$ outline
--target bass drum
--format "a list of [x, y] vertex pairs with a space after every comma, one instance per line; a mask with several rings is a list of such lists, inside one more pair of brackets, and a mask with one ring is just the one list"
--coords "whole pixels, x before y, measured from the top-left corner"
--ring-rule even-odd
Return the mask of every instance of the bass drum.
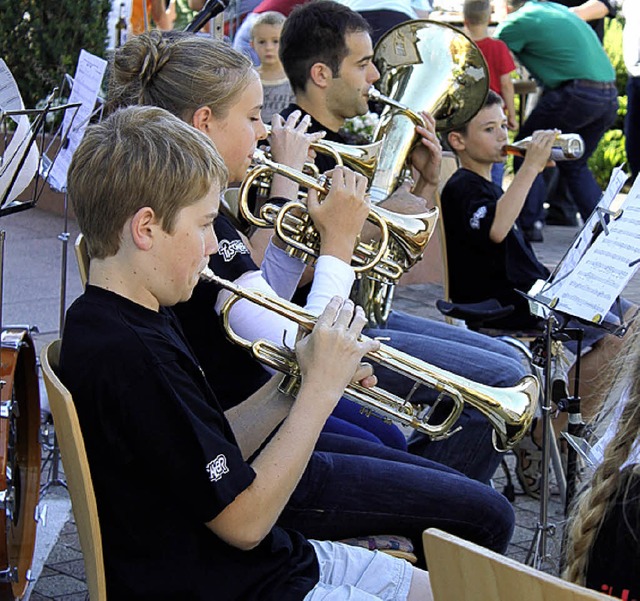
[[0, 377], [2, 381], [0, 398], [0, 601], [19, 599], [23, 598], [29, 584], [31, 566], [34, 553], [37, 523], [35, 515], [39, 497], [41, 462], [41, 451], [39, 439], [40, 419], [40, 401], [34, 344], [27, 328], [8, 328], [2, 331], [0, 354]]

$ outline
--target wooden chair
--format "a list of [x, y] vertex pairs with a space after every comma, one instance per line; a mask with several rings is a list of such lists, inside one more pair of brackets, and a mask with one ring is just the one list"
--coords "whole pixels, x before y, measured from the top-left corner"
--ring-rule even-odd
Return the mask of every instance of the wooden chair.
[[89, 267], [90, 261], [86, 241], [81, 233], [77, 237], [74, 246], [75, 253], [78, 266], [79, 273], [82, 285], [85, 288], [88, 281], [89, 275]]
[[45, 347], [42, 351], [40, 357], [44, 380], [61, 452], [64, 469], [83, 554], [90, 601], [106, 601], [106, 583], [102, 547], [102, 542], [96, 501], [84, 443], [75, 407], [71, 395], [56, 375], [59, 361], [60, 340], [56, 340]]
[[436, 529], [428, 529], [423, 534], [423, 541], [433, 594], [434, 601], [514, 601], [583, 601], [612, 599], [605, 595], [570, 583], [510, 559], [452, 535]]

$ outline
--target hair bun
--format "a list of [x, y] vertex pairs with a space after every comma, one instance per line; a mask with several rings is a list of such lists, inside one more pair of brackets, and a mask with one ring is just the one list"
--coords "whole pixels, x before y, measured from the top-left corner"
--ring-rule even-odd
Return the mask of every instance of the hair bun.
[[145, 52], [138, 75], [143, 89], [149, 85], [153, 79], [169, 60], [171, 55], [171, 46], [166, 42], [161, 34], [157, 30], [144, 35], [139, 36], [140, 42], [145, 42], [146, 47]]

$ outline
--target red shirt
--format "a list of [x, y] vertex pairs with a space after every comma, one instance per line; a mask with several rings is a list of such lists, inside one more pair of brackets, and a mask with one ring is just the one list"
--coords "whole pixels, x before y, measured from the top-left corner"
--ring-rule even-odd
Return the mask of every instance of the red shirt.
[[269, 11], [276, 11], [288, 16], [296, 5], [304, 3], [307, 0], [262, 0], [252, 11], [256, 13], [261, 13]]
[[516, 69], [514, 61], [506, 44], [500, 40], [487, 37], [481, 40], [474, 41], [482, 53], [487, 63], [490, 77], [490, 89], [498, 94], [502, 97], [500, 78], [502, 75], [510, 73]]

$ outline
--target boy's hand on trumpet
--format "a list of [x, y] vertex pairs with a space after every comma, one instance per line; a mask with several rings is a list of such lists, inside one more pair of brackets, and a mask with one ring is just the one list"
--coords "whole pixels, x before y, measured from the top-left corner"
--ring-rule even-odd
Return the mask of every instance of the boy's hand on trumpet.
[[366, 354], [378, 349], [380, 344], [377, 340], [361, 338], [361, 333], [367, 322], [363, 310], [355, 306], [351, 300], [344, 301], [338, 297], [334, 297], [320, 316], [312, 332], [297, 342], [296, 353], [301, 372], [302, 380], [301, 388], [310, 394], [310, 398], [328, 400], [322, 408], [328, 416], [347, 386], [350, 382], [359, 382], [366, 387], [374, 386], [377, 382], [371, 365], [361, 361]]

